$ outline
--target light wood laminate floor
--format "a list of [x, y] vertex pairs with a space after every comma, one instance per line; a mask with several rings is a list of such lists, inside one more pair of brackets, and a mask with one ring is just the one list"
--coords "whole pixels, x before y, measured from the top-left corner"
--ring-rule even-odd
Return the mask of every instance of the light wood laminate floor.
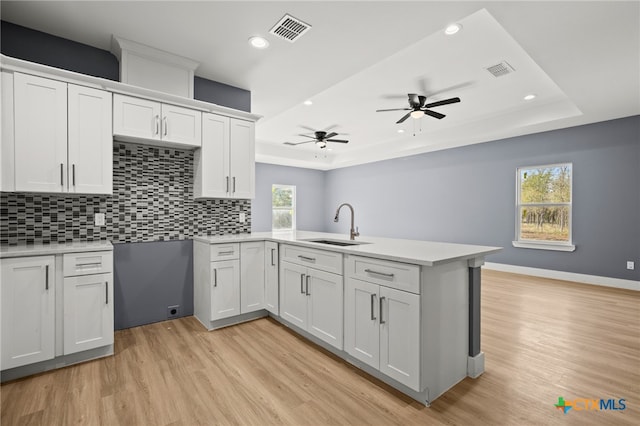
[[[479, 379], [465, 379], [427, 408], [365, 374], [295, 334], [272, 319], [262, 319], [208, 333], [192, 316], [116, 332], [114, 356], [4, 384], [1, 388], [1, 425], [105, 425], [286, 424], [293, 425], [364, 424], [387, 425], [493, 425], [594, 424], [640, 425], [640, 293], [490, 271], [483, 271], [482, 318], [482, 349], [486, 355], [486, 371]], [[566, 415], [553, 406], [559, 398], [626, 399], [625, 411], [569, 411]]]

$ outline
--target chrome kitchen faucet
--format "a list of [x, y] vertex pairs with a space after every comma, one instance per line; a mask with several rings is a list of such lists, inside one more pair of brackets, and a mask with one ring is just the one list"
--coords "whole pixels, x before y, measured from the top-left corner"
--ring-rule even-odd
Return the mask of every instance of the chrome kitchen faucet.
[[355, 240], [355, 237], [360, 235], [357, 226], [354, 230], [354, 210], [352, 206], [348, 203], [343, 203], [337, 208], [336, 213], [334, 218], [334, 222], [338, 222], [339, 220], [339, 214], [340, 210], [343, 206], [347, 206], [350, 209], [351, 213], [351, 221], [350, 236], [350, 240]]

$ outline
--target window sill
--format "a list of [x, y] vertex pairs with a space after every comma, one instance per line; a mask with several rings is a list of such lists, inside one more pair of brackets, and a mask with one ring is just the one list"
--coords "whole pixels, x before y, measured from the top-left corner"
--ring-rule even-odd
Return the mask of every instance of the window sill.
[[517, 241], [512, 241], [512, 245], [517, 248], [537, 249], [542, 250], [561, 251], [568, 252], [572, 252], [576, 249], [575, 245], [568, 243], [551, 243], [539, 242]]

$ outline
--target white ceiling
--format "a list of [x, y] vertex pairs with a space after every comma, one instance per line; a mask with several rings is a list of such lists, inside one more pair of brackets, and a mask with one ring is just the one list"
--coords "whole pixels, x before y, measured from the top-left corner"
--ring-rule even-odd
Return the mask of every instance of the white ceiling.
[[[640, 1], [589, 1], [520, 1], [496, 2], [474, 1], [355, 1], [223, 2], [215, 1], [61, 2], [1, 1], [1, 15], [4, 20], [104, 49], [109, 51], [112, 34], [201, 62], [195, 74], [252, 91], [252, 112], [265, 116], [257, 124], [257, 161], [324, 169], [339, 167], [640, 114]], [[374, 112], [378, 109], [406, 107], [406, 93], [426, 94], [432, 101], [458, 95], [463, 102], [433, 109], [448, 116], [441, 120], [425, 117], [394, 124], [404, 112]], [[286, 12], [313, 26], [310, 31], [292, 44], [267, 33]], [[332, 151], [322, 150], [311, 143], [294, 147], [282, 143], [308, 140], [299, 133], [310, 133], [305, 127], [339, 132], [337, 138], [350, 140], [349, 144], [328, 144]], [[516, 71], [496, 79], [485, 68], [506, 60]], [[267, 50], [255, 50], [247, 44], [248, 37], [261, 34], [271, 42]], [[463, 29], [454, 36], [443, 35], [443, 29], [451, 22], [462, 23]], [[537, 99], [526, 102], [522, 96], [535, 92]], [[310, 107], [302, 104], [306, 98], [314, 102]]]

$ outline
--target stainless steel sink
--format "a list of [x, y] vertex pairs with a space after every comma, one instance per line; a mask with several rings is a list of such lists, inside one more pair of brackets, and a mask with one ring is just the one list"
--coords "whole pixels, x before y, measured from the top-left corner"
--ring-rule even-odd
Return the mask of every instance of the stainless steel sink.
[[334, 245], [337, 246], [352, 246], [357, 245], [368, 244], [370, 243], [355, 241], [338, 240], [318, 239], [309, 239], [307, 240], [302, 240], [304, 241], [322, 244]]

